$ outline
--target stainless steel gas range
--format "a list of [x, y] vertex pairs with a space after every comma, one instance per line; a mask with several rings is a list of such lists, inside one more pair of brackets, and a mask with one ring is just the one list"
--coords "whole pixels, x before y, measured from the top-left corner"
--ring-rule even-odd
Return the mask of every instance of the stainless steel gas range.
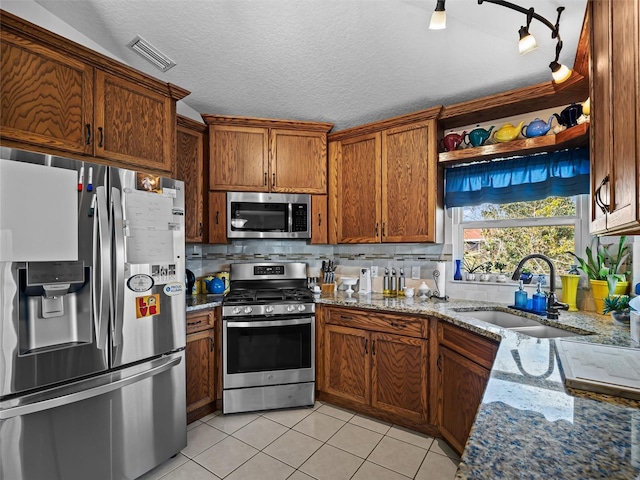
[[311, 292], [306, 287], [306, 263], [245, 263], [230, 265], [230, 291], [223, 301], [223, 413], [230, 413], [313, 405], [315, 385], [315, 306]]

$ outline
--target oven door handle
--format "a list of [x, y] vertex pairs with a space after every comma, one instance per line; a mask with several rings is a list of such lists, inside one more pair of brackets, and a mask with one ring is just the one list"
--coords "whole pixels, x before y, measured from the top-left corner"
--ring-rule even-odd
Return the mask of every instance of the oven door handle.
[[227, 321], [227, 328], [235, 328], [258, 327], [266, 327], [285, 326], [302, 325], [307, 324], [311, 324], [311, 318], [304, 318], [302, 319], [283, 320], [263, 321], [251, 321], [245, 322]]

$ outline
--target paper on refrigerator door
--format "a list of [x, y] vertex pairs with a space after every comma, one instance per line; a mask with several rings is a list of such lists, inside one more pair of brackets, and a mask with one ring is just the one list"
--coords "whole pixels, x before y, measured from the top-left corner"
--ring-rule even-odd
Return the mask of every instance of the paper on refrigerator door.
[[127, 231], [127, 262], [136, 264], [159, 263], [167, 263], [174, 260], [174, 248], [173, 197], [159, 194], [133, 191], [125, 194], [125, 215]]
[[78, 208], [77, 171], [0, 159], [0, 261], [74, 261], [78, 259]]

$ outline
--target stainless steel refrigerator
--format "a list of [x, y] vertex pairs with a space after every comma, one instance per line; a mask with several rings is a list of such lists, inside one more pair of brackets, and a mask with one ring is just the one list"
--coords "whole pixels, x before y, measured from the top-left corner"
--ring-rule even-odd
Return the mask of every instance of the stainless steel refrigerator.
[[186, 446], [184, 232], [184, 185], [180, 181], [90, 163], [2, 147], [0, 157], [0, 480], [134, 479], [173, 456]]

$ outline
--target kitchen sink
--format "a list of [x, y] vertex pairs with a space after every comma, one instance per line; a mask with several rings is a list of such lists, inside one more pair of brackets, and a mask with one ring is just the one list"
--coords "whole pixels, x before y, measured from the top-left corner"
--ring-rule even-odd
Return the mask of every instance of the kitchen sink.
[[536, 338], [552, 338], [589, 335], [593, 333], [583, 330], [573, 331], [555, 327], [550, 325], [543, 324], [533, 319], [515, 314], [498, 310], [456, 310], [460, 315], [467, 316], [498, 326]]

